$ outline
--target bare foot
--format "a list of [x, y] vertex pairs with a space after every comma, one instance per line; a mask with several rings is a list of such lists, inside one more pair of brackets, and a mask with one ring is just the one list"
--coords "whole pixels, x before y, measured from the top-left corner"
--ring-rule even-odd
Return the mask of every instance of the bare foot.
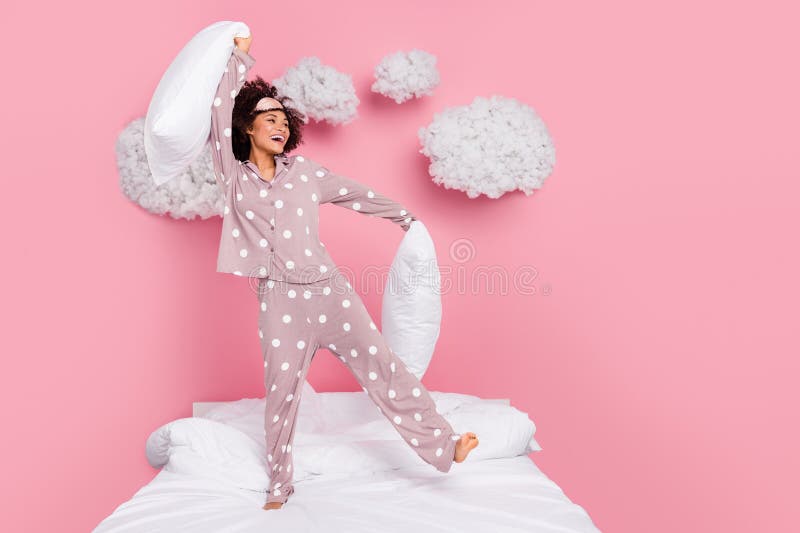
[[279, 509], [282, 507], [283, 503], [281, 502], [267, 502], [263, 507], [264, 510]]
[[454, 456], [454, 462], [460, 463], [464, 461], [471, 450], [478, 446], [479, 440], [474, 432], [468, 432], [461, 435], [461, 437], [456, 445]]

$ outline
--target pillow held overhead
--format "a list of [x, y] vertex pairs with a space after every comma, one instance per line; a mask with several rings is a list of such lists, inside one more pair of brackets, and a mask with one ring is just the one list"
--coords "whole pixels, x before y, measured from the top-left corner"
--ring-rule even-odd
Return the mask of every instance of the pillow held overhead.
[[250, 30], [244, 22], [220, 21], [206, 27], [195, 35], [176, 56], [162, 77], [151, 100], [145, 120], [144, 133], [144, 144], [149, 168], [157, 185], [167, 182], [180, 174], [202, 151], [209, 139], [211, 122], [210, 109], [218, 86], [234, 47], [234, 37], [250, 37]]
[[382, 302], [382, 332], [392, 350], [418, 379], [422, 378], [431, 360], [439, 334], [442, 314], [440, 290], [441, 281], [434, 244], [422, 221], [414, 220], [402, 239], [392, 263]]

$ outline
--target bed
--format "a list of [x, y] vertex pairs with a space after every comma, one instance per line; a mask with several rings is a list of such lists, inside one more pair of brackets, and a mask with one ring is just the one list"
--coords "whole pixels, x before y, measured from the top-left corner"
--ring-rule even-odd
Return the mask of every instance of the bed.
[[569, 500], [560, 488], [539, 469], [527, 454], [541, 449], [534, 437], [535, 425], [527, 414], [511, 406], [507, 399], [486, 399], [464, 394], [430, 391], [438, 410], [458, 432], [475, 431], [481, 442], [464, 463], [454, 463], [449, 473], [442, 473], [422, 461], [402, 440], [391, 423], [380, 414], [364, 392], [316, 392], [307, 382], [303, 389], [293, 448], [295, 492], [280, 511], [263, 511], [268, 483], [263, 430], [264, 398], [246, 398], [229, 402], [195, 402], [192, 417], [170, 421], [152, 432], [145, 445], [147, 460], [160, 471], [154, 478], [97, 525], [93, 533], [166, 532], [210, 533], [215, 532], [404, 532], [599, 532], [583, 508]]

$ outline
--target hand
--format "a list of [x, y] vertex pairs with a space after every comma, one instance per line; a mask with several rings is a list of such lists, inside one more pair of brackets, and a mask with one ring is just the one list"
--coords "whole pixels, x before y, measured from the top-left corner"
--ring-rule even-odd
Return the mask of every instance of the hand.
[[234, 42], [236, 47], [237, 47], [244, 52], [248, 54], [251, 45], [252, 39], [252, 31], [250, 37], [245, 38], [243, 37], [234, 37]]

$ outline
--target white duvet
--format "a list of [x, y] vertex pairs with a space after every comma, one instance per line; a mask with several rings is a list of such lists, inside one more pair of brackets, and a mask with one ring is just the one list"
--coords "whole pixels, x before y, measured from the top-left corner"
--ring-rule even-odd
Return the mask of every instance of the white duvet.
[[[315, 475], [376, 472], [418, 466], [427, 465], [405, 442], [392, 424], [382, 415], [364, 392], [342, 392], [318, 393], [306, 382], [302, 394], [292, 452], [295, 483]], [[198, 476], [233, 484], [237, 487], [266, 492], [269, 483], [264, 434], [264, 399], [246, 399], [223, 404], [205, 414], [204, 418], [181, 418], [163, 425], [152, 433], [146, 442], [146, 454], [151, 465], [173, 472]], [[541, 449], [534, 439], [535, 424], [526, 414], [507, 404], [496, 400], [487, 400], [471, 395], [430, 391], [438, 412], [444, 416], [458, 433], [472, 431], [480, 437], [480, 445], [468, 456], [470, 461], [517, 456]]]

